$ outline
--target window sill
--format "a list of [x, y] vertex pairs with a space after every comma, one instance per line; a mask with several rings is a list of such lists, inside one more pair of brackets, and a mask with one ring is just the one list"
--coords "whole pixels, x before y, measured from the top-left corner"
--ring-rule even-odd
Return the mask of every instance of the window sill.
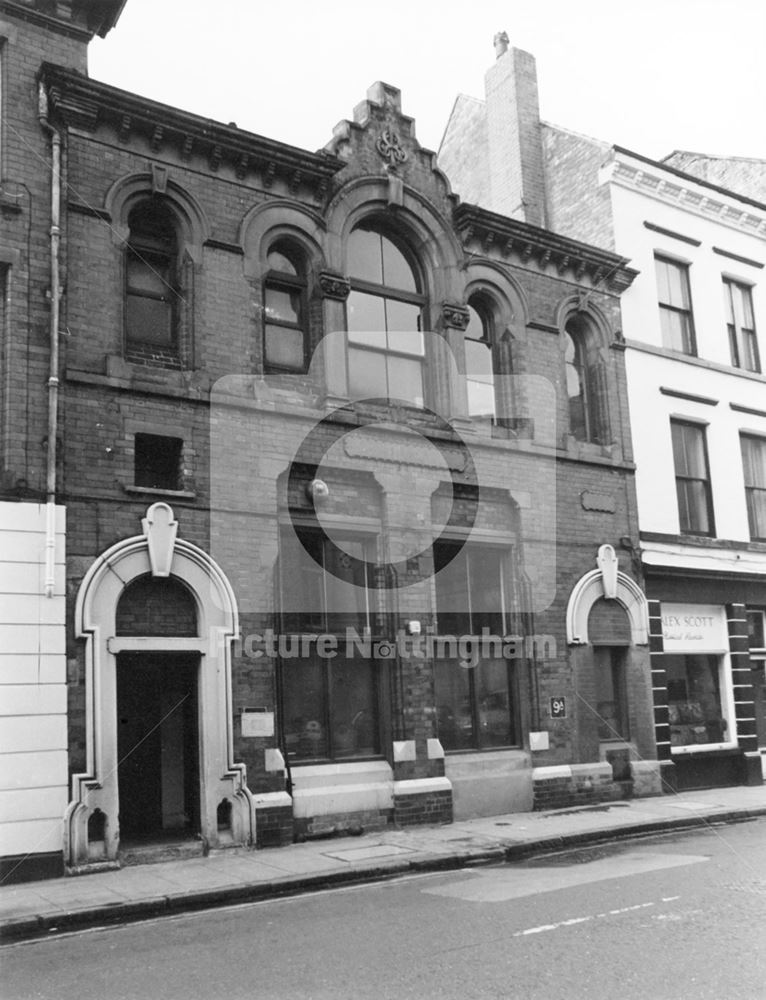
[[126, 493], [139, 496], [157, 496], [165, 498], [171, 498], [187, 500], [196, 500], [196, 493], [192, 491], [182, 490], [173, 490], [145, 487], [123, 484], [123, 488]]
[[728, 742], [726, 743], [696, 744], [687, 746], [675, 747], [671, 747], [671, 755], [684, 756], [694, 755], [698, 754], [703, 755], [713, 752], [719, 753], [724, 752], [730, 755], [742, 752], [734, 743]]

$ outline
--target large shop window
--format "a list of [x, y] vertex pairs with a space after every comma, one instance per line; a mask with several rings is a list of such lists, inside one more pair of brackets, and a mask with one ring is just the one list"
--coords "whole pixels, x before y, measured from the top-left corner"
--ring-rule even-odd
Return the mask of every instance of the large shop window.
[[705, 432], [705, 427], [694, 423], [671, 419], [671, 429], [680, 529], [682, 534], [715, 535], [711, 488]]
[[484, 646], [476, 639], [473, 648], [474, 657], [460, 656], [470, 650], [466, 636], [480, 637], [484, 629], [488, 637], [502, 637], [506, 630], [508, 602], [508, 554], [501, 549], [460, 546], [456, 543], [441, 543], [434, 546], [434, 554], [438, 632], [440, 637], [452, 637], [464, 643], [462, 650], [445, 642], [442, 656], [436, 655], [434, 672], [438, 735], [445, 750], [481, 749], [517, 745], [517, 734], [513, 668], [490, 639]]
[[419, 407], [424, 404], [424, 349], [422, 316], [426, 302], [418, 275], [403, 246], [393, 237], [374, 228], [359, 227], [351, 233], [348, 243], [348, 266], [352, 287], [347, 304], [349, 391], [355, 397], [402, 399]]
[[759, 609], [749, 609], [747, 613], [748, 633], [748, 645], [750, 653], [751, 677], [753, 688], [756, 729], [760, 748], [766, 748], [766, 611]]
[[[297, 537], [289, 527], [282, 532], [280, 550], [282, 603], [280, 659], [282, 710], [285, 744], [290, 759], [303, 761], [375, 756], [380, 753], [378, 678], [374, 661], [348, 639], [347, 628], [362, 636], [371, 621], [373, 594], [370, 589], [368, 574], [361, 564], [374, 558], [375, 539], [343, 537], [334, 545], [315, 530], [299, 529]], [[317, 644], [317, 636], [328, 638], [330, 644], [323, 647]]]
[[693, 748], [699, 745], [724, 743], [729, 741], [729, 721], [726, 716], [722, 694], [722, 657], [714, 654], [665, 654], [663, 661], [667, 674], [668, 705], [671, 748]]
[[766, 541], [766, 438], [742, 434], [740, 437], [750, 537], [754, 540]]

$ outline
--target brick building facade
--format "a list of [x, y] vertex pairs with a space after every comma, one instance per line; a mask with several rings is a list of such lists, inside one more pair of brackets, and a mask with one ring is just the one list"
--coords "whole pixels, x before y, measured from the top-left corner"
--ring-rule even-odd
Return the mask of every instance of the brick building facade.
[[[533, 56], [508, 46], [507, 36], [497, 36], [497, 59], [486, 75], [486, 101], [458, 97], [438, 158], [460, 196], [480, 198], [485, 206], [519, 216], [533, 210], [550, 228], [627, 257], [638, 274], [621, 301], [637, 490], [641, 562], [650, 605], [656, 743], [666, 787], [688, 789], [761, 782], [766, 772], [766, 427], [763, 332], [766, 327], [764, 160], [677, 152], [659, 161], [540, 120]], [[500, 146], [512, 150], [520, 169], [498, 171], [492, 151]]]
[[[55, 745], [42, 747], [29, 731], [6, 761], [6, 788], [24, 790], [30, 819], [48, 837], [32, 857], [10, 829], [2, 851], [7, 871], [91, 870], [171, 841], [192, 852], [237, 845], [273, 846], [299, 837], [587, 802], [660, 790], [651, 704], [648, 616], [632, 555], [637, 526], [619, 299], [635, 276], [622, 257], [522, 220], [459, 201], [431, 152], [421, 148], [395, 88], [378, 82], [319, 153], [311, 153], [161, 105], [92, 80], [84, 73], [87, 38], [112, 26], [121, 5], [97, 23], [87, 20], [91, 4], [1, 1], [2, 63], [19, 90], [4, 108], [4, 161], [2, 206], [16, 239], [2, 260], [13, 315], [4, 327], [4, 443], [3, 510], [58, 504], [59, 571], [49, 597], [38, 591], [26, 628], [55, 601]], [[41, 689], [30, 655], [11, 650], [8, 679], [34, 702]], [[55, 407], [55, 480], [46, 480], [38, 452]], [[54, 249], [59, 255], [59, 317], [47, 297]], [[37, 753], [40, 775], [31, 788], [19, 759]], [[59, 386], [48, 373], [55, 340]]]

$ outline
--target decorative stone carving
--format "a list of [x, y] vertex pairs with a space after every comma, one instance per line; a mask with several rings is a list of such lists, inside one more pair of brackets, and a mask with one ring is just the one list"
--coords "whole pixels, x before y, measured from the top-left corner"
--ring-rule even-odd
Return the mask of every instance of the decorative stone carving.
[[442, 304], [442, 320], [445, 327], [457, 329], [463, 331], [467, 328], [470, 318], [470, 314], [467, 307], [458, 304], [448, 303]]
[[407, 153], [402, 147], [400, 138], [397, 132], [390, 127], [386, 127], [380, 135], [376, 143], [376, 149], [383, 159], [392, 167], [394, 167], [406, 161], [408, 157]]
[[174, 514], [171, 507], [165, 503], [160, 502], [152, 505], [148, 508], [146, 517], [142, 519], [143, 532], [147, 539], [148, 552], [153, 577], [168, 577], [170, 573], [178, 527], [178, 523], [174, 518]]
[[597, 564], [601, 573], [604, 595], [608, 599], [615, 599], [617, 595], [618, 561], [613, 547], [608, 544], [604, 544], [598, 549]]
[[152, 162], [151, 167], [151, 176], [152, 192], [155, 194], [166, 194], [168, 176], [168, 170], [166, 166]]
[[350, 293], [350, 280], [344, 276], [338, 273], [330, 271], [321, 271], [319, 275], [319, 285], [322, 296], [328, 298], [340, 301], [345, 301]]

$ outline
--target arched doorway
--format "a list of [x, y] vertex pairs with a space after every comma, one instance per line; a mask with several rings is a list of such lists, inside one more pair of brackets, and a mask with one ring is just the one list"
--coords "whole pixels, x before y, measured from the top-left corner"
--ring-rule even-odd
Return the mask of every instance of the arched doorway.
[[[237, 605], [230, 584], [216, 563], [199, 548], [177, 537], [178, 525], [168, 504], [158, 503], [149, 508], [143, 522], [143, 534], [120, 541], [96, 560], [81, 583], [75, 610], [76, 635], [85, 641], [87, 770], [72, 777], [72, 797], [65, 816], [65, 858], [70, 869], [118, 859], [123, 822], [130, 836], [156, 836], [180, 826], [210, 846], [254, 843], [255, 822], [254, 801], [247, 787], [244, 765], [233, 762], [231, 703], [231, 641], [238, 631]], [[139, 766], [130, 767], [127, 762], [137, 753]], [[127, 736], [120, 736], [120, 726], [127, 726]]]

